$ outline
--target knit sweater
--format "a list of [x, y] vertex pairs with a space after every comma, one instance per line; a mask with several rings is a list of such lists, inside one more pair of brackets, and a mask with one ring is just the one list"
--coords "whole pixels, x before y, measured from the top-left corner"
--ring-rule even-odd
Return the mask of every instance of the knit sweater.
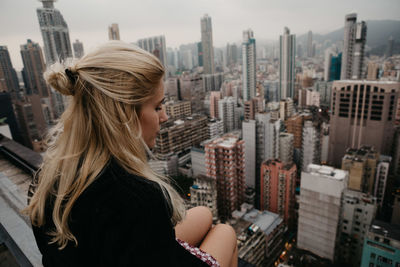
[[43, 256], [42, 262], [44, 266], [208, 266], [206, 264], [191, 254], [176, 241], [174, 228], [171, 222], [171, 212], [160, 188], [157, 184], [142, 177], [136, 176], [128, 173], [112, 159], [94, 182], [81, 194], [75, 203], [70, 214], [69, 227], [78, 242], [77, 247], [73, 242], [69, 242], [65, 248], [60, 250], [56, 244], [49, 244], [51, 237], [47, 233], [55, 228], [51, 218], [52, 204], [46, 206], [46, 223], [40, 227], [33, 227], [34, 234], [39, 248]]

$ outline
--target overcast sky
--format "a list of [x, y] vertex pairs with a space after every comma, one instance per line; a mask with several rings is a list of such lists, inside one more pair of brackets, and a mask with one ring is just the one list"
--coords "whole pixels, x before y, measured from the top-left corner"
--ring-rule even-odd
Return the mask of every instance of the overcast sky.
[[[112, 23], [119, 23], [121, 39], [128, 42], [134, 42], [141, 38], [165, 34], [167, 47], [177, 47], [181, 44], [196, 42], [200, 41], [200, 18], [207, 12], [212, 18], [214, 46], [219, 47], [225, 46], [227, 42], [236, 42], [240, 40], [244, 29], [251, 28], [254, 32], [255, 38], [277, 40], [286, 25], [293, 34], [300, 35], [311, 29], [314, 33], [327, 33], [344, 26], [344, 17], [347, 13], [356, 12], [359, 20], [400, 20], [400, 0], [246, 0], [60, 0], [55, 3], [55, 8], [61, 11], [69, 27], [71, 43], [78, 39], [82, 41], [86, 51], [108, 39], [107, 27]], [[18, 47], [29, 39], [39, 43], [43, 48], [43, 43], [36, 12], [36, 8], [41, 7], [42, 3], [37, 0], [0, 0], [0, 45], [8, 46], [14, 68], [22, 70], [22, 61]]]

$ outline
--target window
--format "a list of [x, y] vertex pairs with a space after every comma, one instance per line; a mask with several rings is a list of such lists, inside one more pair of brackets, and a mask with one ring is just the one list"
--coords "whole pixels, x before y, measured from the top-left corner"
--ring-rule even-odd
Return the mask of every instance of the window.
[[375, 259], [376, 258], [376, 254], [375, 253], [371, 253], [370, 256], [371, 259]]

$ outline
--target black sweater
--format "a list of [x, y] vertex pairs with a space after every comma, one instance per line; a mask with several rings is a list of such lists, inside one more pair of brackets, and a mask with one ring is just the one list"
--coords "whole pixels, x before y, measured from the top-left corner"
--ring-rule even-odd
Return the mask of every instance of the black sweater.
[[51, 204], [46, 209], [46, 224], [41, 227], [33, 227], [35, 237], [39, 248], [43, 256], [42, 262], [44, 266], [208, 266], [184, 249], [175, 239], [175, 232], [170, 219], [170, 211], [159, 186], [155, 183], [143, 178], [128, 173], [113, 160], [112, 160], [97, 178], [84, 192], [75, 203], [71, 212], [69, 226], [71, 231], [79, 242], [77, 247], [70, 241], [65, 249], [59, 250], [56, 244], [49, 244], [51, 237], [47, 234], [54, 226], [51, 217]]

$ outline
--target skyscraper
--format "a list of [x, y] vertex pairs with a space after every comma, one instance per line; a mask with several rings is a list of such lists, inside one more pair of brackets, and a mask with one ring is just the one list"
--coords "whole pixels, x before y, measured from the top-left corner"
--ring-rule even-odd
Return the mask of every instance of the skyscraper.
[[24, 66], [22, 73], [26, 90], [26, 93], [30, 99], [30, 104], [34, 113], [34, 120], [36, 121], [36, 125], [39, 131], [40, 136], [44, 133], [47, 127], [45, 123], [50, 124], [54, 117], [53, 102], [51, 97], [50, 89], [45, 82], [43, 78], [43, 73], [45, 70], [45, 65], [41, 49], [39, 44], [35, 43], [28, 39], [27, 44], [21, 45], [21, 54]]
[[119, 27], [117, 23], [115, 23], [111, 24], [108, 28], [109, 41], [110, 40], [120, 40], [120, 36]]
[[280, 36], [280, 55], [279, 59], [280, 61], [279, 72], [280, 82], [279, 80], [280, 99], [293, 98], [294, 96], [294, 91], [295, 69], [295, 64], [296, 46], [295, 35], [291, 34], [289, 29], [286, 26], [284, 29], [284, 34]]
[[393, 36], [390, 36], [388, 40], [387, 48], [386, 53], [386, 57], [391, 57], [393, 55], [393, 51], [394, 41]]
[[73, 46], [74, 54], [75, 58], [80, 58], [84, 55], [84, 51], [83, 44], [84, 43], [80, 42], [77, 38], [74, 44], [73, 42]]
[[223, 221], [224, 221], [230, 218], [233, 211], [239, 208], [244, 201], [245, 184], [244, 161], [244, 141], [237, 138], [239, 137], [229, 134], [207, 143], [205, 147], [207, 176], [215, 180], [217, 184], [217, 198], [218, 214]]
[[364, 21], [357, 23], [357, 13], [352, 13], [345, 16], [344, 39], [344, 44], [342, 57], [341, 76], [341, 80], [352, 79], [360, 79], [364, 78], [364, 52], [365, 48], [366, 40], [367, 27]]
[[161, 36], [157, 36], [141, 39], [137, 41], [139, 47], [151, 53], [157, 57], [166, 68], [168, 66], [167, 61], [166, 44], [165, 37], [166, 36], [162, 35]]
[[256, 45], [253, 32], [250, 28], [243, 32], [242, 54], [243, 62], [242, 68], [243, 76], [242, 74], [243, 80], [242, 84], [243, 90], [243, 100], [248, 101], [256, 96]]
[[43, 73], [45, 70], [45, 65], [41, 49], [38, 43], [35, 43], [28, 39], [26, 44], [21, 45], [21, 54], [24, 66], [23, 71], [23, 76], [26, 89], [26, 92], [28, 95], [35, 94], [39, 95], [41, 98], [49, 96], [48, 88], [43, 78]]
[[214, 73], [215, 69], [214, 62], [214, 50], [213, 46], [212, 27], [211, 17], [206, 14], [201, 18], [201, 36], [203, 63], [204, 70], [204, 74], [210, 74]]
[[313, 44], [312, 31], [310, 31], [308, 32], [307, 45], [307, 55], [308, 57], [312, 57], [314, 56], [313, 49]]
[[13, 68], [7, 46], [0, 46], [0, 91], [3, 92], [9, 92], [13, 101], [17, 99], [19, 88], [18, 80], [15, 69]]
[[228, 42], [226, 50], [227, 58], [227, 65], [230, 66], [233, 64], [237, 63], [238, 57], [238, 49], [236, 44], [229, 44]]
[[63, 60], [73, 56], [71, 46], [68, 27], [66, 22], [60, 12], [60, 11], [54, 8], [54, 4], [55, 0], [40, 0], [44, 6], [41, 8], [37, 8], [37, 13], [40, 27], [43, 39], [44, 47], [44, 51], [46, 60], [46, 64], [49, 65], [59, 60]]
[[332, 112], [330, 120], [329, 154], [328, 161], [335, 166], [340, 166], [341, 160], [345, 153], [347, 148], [359, 148], [363, 145], [373, 146], [380, 153], [386, 155], [390, 155], [393, 143], [395, 128], [395, 118], [398, 107], [398, 100], [400, 96], [400, 83], [388, 81], [383, 82], [375, 81], [346, 80], [344, 81], [334, 81], [332, 88], [332, 93], [331, 108]]

